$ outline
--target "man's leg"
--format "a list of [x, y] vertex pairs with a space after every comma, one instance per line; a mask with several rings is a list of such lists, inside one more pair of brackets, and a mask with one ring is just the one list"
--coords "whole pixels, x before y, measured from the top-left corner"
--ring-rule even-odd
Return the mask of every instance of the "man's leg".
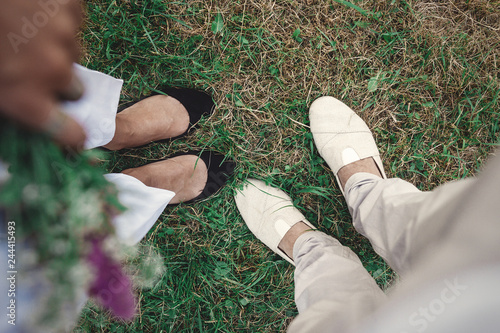
[[[368, 272], [364, 268], [356, 255], [348, 248], [341, 245], [339, 241], [315, 229], [293, 205], [292, 201], [284, 192], [266, 185], [261, 181], [249, 180], [249, 184], [235, 196], [236, 203], [243, 218], [252, 232], [271, 249], [296, 266], [295, 277], [295, 300], [300, 314], [289, 329], [293, 332], [330, 332], [335, 329], [340, 332], [352, 322], [360, 321], [379, 306], [385, 299], [385, 295]], [[335, 328], [329, 323], [323, 327], [322, 317], [334, 320]]]
[[[413, 268], [414, 264], [412, 253], [415, 249], [417, 233], [437, 222], [433, 216], [453, 211], [460, 199], [467, 193], [474, 181], [473, 179], [458, 181], [444, 185], [431, 192], [421, 192], [413, 185], [400, 179], [385, 179], [362, 173], [356, 173], [346, 183], [345, 198], [352, 216], [354, 226], [356, 230], [369, 239], [376, 252], [385, 259], [392, 268], [403, 276]], [[429, 235], [430, 242], [433, 235]]]
[[353, 112], [348, 106], [332, 97], [321, 97], [312, 104], [310, 110], [311, 128], [317, 148], [334, 173], [344, 193], [356, 230], [369, 239], [376, 252], [384, 258], [395, 271], [402, 274], [412, 268], [413, 263], [410, 256], [414, 242], [415, 234], [419, 229], [426, 228], [426, 223], [432, 223], [431, 215], [454, 208], [454, 204], [467, 190], [474, 181], [469, 180], [450, 183], [432, 192], [421, 192], [415, 186], [401, 179], [386, 179], [379, 153], [371, 132], [362, 119]]
[[498, 209], [500, 201], [500, 155], [498, 150], [496, 156], [492, 156], [482, 171], [473, 181], [452, 183], [438, 188], [425, 199], [413, 222], [404, 232], [405, 256], [410, 263], [411, 274], [407, 274], [391, 293], [390, 301], [362, 324], [357, 332], [383, 333], [418, 332], [440, 333], [445, 332], [497, 332], [500, 324], [498, 313], [500, 306], [500, 291], [497, 284], [500, 279], [500, 227]]
[[[402, 181], [374, 179], [360, 181], [353, 174], [351, 193], [345, 192], [353, 217], [353, 221], [387, 257], [403, 273], [404, 278], [391, 293], [390, 301], [359, 325], [357, 332], [433, 332], [497, 332], [499, 324], [498, 313], [500, 294], [497, 287], [500, 276], [500, 255], [498, 249], [500, 242], [500, 227], [498, 215], [498, 205], [500, 201], [500, 155], [497, 151], [477, 178], [453, 182], [439, 187], [431, 192], [418, 194]], [[407, 200], [412, 193], [423, 200]], [[388, 221], [377, 225], [372, 221]], [[405, 218], [404, 213], [410, 211], [410, 215]], [[384, 210], [384, 215], [380, 215], [380, 210]], [[399, 233], [394, 235], [390, 236], [395, 231]]]
[[[409, 260], [409, 252], [413, 230], [418, 224], [414, 222], [425, 205], [428, 214], [442, 206], [444, 200], [453, 200], [450, 196], [433, 193], [423, 193], [412, 185], [399, 179], [386, 179], [379, 153], [370, 131], [363, 121], [343, 103], [331, 97], [323, 97], [314, 102], [311, 108], [311, 127], [318, 150], [333, 171], [343, 191], [352, 216], [355, 228], [369, 239], [376, 251], [398, 272], [404, 272], [411, 264]], [[376, 309], [383, 299], [384, 295], [368, 297], [358, 285], [363, 279], [363, 273], [356, 269], [343, 269], [343, 265], [339, 262], [340, 256], [336, 256], [337, 265], [333, 266], [321, 261], [324, 256], [323, 249], [315, 256], [315, 240], [308, 246], [312, 240], [303, 235], [298, 238], [294, 248], [297, 265], [296, 277], [297, 299], [298, 307], [302, 302], [308, 306], [291, 325], [290, 330], [296, 332], [314, 330], [315, 332], [328, 331], [332, 327], [343, 330], [360, 322]], [[340, 319], [331, 315], [338, 315], [337, 302], [350, 285], [354, 287], [344, 301]], [[466, 190], [466, 182], [453, 185], [458, 193]], [[330, 241], [328, 246], [321, 246], [331, 251], [341, 244]], [[373, 282], [363, 284], [368, 288], [374, 282], [365, 270], [365, 279]], [[310, 303], [306, 298], [310, 294], [316, 295]], [[300, 289], [306, 288], [306, 294]]]
[[[321, 232], [309, 232], [303, 234], [296, 240], [293, 252], [296, 268], [294, 277], [295, 283], [295, 301], [300, 314], [290, 327], [289, 332], [326, 332], [334, 330], [341, 332], [346, 329], [353, 323], [359, 322], [385, 302], [386, 296], [373, 279], [354, 252], [341, 244], [338, 240]], [[331, 320], [326, 326], [321, 320], [322, 317], [327, 317]]]

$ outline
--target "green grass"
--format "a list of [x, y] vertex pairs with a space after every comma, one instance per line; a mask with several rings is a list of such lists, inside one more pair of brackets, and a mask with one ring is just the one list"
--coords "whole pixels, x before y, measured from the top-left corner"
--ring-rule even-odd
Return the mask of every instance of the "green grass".
[[117, 171], [193, 148], [213, 149], [227, 154], [239, 162], [234, 181], [215, 197], [195, 205], [167, 208], [143, 242], [155, 245], [164, 258], [166, 273], [152, 289], [140, 291], [140, 314], [133, 323], [117, 322], [91, 303], [83, 311], [76, 332], [283, 332], [297, 313], [293, 299], [293, 267], [269, 250], [252, 236], [239, 215], [233, 199], [233, 189], [248, 177], [259, 178], [288, 192], [309, 221], [353, 249], [382, 288], [386, 288], [396, 276], [373, 251], [368, 241], [356, 233], [351, 224], [349, 213], [331, 172], [316, 151], [308, 126], [308, 107], [318, 96], [331, 95], [341, 99], [357, 111], [373, 130], [389, 176], [405, 178], [424, 191], [443, 183], [476, 174], [500, 138], [499, 88], [500, 34], [500, 5], [498, 1], [453, 1], [454, 5], [433, 1], [328, 1], [324, 0], [234, 1], [130, 1], [88, 0], [86, 24], [81, 35], [83, 48], [82, 64], [125, 80], [122, 102], [131, 101], [161, 85], [193, 87], [212, 93], [218, 106], [213, 116], [201, 121], [199, 128], [187, 138], [111, 154], [106, 164], [109, 171]]

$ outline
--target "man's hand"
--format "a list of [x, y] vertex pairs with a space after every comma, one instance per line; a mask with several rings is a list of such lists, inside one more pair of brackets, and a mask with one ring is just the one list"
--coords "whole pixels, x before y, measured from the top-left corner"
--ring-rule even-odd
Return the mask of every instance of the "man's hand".
[[79, 0], [0, 0], [0, 113], [34, 130], [47, 132], [61, 145], [74, 149], [82, 149], [85, 139], [85, 134], [82, 128], [71, 118], [61, 113], [59, 106], [61, 100], [75, 100], [81, 96], [84, 89], [72, 72], [73, 62], [78, 61], [79, 49], [75, 36], [81, 22], [81, 9]]

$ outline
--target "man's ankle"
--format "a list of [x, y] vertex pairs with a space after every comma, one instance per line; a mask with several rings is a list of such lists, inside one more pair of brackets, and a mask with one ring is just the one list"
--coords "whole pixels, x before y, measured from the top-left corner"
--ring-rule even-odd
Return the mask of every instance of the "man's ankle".
[[381, 172], [372, 157], [369, 157], [364, 159], [348, 164], [341, 168], [338, 172], [338, 177], [341, 183], [340, 185], [345, 191], [345, 186], [350, 177], [357, 173], [362, 172], [372, 173], [377, 176], [382, 178]]
[[287, 232], [279, 244], [278, 247], [293, 260], [293, 248], [296, 241], [302, 234], [308, 231], [314, 230], [309, 226], [301, 221], [292, 226]]

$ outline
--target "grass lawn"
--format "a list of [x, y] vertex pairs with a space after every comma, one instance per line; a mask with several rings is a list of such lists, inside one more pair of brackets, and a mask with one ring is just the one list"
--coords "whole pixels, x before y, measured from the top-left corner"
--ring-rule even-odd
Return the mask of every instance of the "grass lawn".
[[500, 69], [500, 2], [481, 0], [434, 1], [306, 0], [178, 0], [86, 0], [87, 19], [81, 34], [83, 53], [81, 64], [125, 80], [122, 102], [131, 101], [162, 85], [199, 88], [212, 94], [218, 106], [215, 113], [186, 138], [110, 154], [105, 167], [115, 172], [193, 148], [213, 149], [228, 155], [238, 163], [235, 179], [216, 196], [198, 204], [168, 207], [143, 242], [155, 246], [164, 259], [165, 273], [151, 289], [138, 291], [140, 302], [139, 315], [133, 323], [118, 322], [94, 305], [88, 303], [74, 332], [283, 332], [297, 313], [294, 303], [293, 267], [254, 238], [239, 215], [233, 199], [233, 191], [248, 177], [258, 178], [289, 193], [297, 207], [321, 230], [337, 238], [355, 252], [382, 288], [387, 288], [396, 278], [391, 269], [371, 248], [368, 240], [356, 233], [351, 224], [349, 213], [329, 168], [319, 156], [309, 131], [308, 108], [314, 99], [324, 95], [335, 96], [349, 105], [366, 121], [376, 137], [388, 176], [406, 179], [424, 191], [443, 183], [476, 174], [500, 138]]

